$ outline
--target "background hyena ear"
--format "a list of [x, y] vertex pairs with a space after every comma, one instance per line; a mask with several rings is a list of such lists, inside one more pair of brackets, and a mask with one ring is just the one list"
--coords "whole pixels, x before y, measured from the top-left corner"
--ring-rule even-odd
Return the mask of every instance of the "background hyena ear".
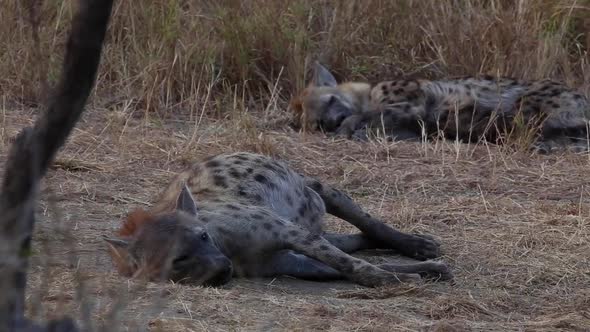
[[103, 239], [106, 241], [109, 248], [109, 253], [112, 259], [114, 264], [121, 275], [129, 277], [135, 273], [136, 268], [132, 258], [129, 252], [129, 242], [126, 240], [118, 238], [114, 238], [103, 236]]
[[180, 195], [178, 197], [176, 207], [177, 210], [185, 212], [195, 216], [197, 215], [197, 205], [191, 193], [189, 188], [187, 186], [184, 182]]
[[314, 65], [314, 70], [312, 84], [315, 86], [324, 86], [333, 87], [337, 86], [337, 82], [334, 76], [330, 72], [330, 71], [323, 66], [318, 62], [316, 61]]

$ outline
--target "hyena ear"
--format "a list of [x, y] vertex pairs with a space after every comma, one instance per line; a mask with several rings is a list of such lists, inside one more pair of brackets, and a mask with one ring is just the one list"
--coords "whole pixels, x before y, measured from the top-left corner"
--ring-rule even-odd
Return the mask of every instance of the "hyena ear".
[[182, 211], [194, 216], [196, 216], [198, 211], [196, 202], [193, 197], [188, 186], [184, 183], [181, 191], [177, 199], [176, 208], [178, 211]]
[[322, 86], [333, 87], [337, 86], [337, 82], [334, 76], [330, 72], [330, 71], [323, 66], [318, 62], [316, 61], [314, 65], [314, 70], [312, 84], [315, 86]]
[[136, 269], [131, 256], [129, 252], [129, 242], [126, 240], [118, 238], [114, 238], [103, 236], [103, 239], [106, 241], [109, 248], [109, 253], [112, 259], [114, 264], [121, 275], [129, 277], [133, 275]]
[[111, 246], [113, 246], [117, 248], [127, 249], [129, 247], [129, 243], [127, 240], [116, 238], [109, 237], [107, 236], [103, 236], [103, 240], [104, 240]]

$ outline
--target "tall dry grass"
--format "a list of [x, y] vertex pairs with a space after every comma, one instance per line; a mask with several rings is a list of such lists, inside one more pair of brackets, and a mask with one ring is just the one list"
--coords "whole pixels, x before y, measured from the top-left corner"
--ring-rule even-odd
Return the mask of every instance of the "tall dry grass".
[[[224, 112], [228, 95], [237, 89], [243, 91], [251, 108], [265, 104], [273, 91], [281, 107], [292, 92], [304, 86], [310, 61], [318, 59], [331, 67], [339, 78], [374, 81], [403, 76], [443, 77], [449, 75], [466, 75], [489, 73], [534, 79], [549, 77], [563, 80], [588, 90], [590, 75], [588, 68], [590, 40], [590, 1], [586, 0], [485, 0], [413, 1], [366, 0], [328, 1], [302, 0], [285, 1], [267, 0], [165, 0], [117, 1], [98, 85], [97, 93], [105, 105], [122, 100], [132, 101], [132, 107], [148, 112], [156, 111], [161, 114], [177, 109], [198, 109], [210, 89], [213, 94], [208, 109]], [[74, 8], [73, 1], [43, 0], [38, 15], [40, 48], [33, 47], [34, 36], [28, 6], [31, 1], [0, 1], [0, 89], [4, 98], [27, 103], [38, 103], [41, 82], [54, 83], [60, 65], [65, 33]]]

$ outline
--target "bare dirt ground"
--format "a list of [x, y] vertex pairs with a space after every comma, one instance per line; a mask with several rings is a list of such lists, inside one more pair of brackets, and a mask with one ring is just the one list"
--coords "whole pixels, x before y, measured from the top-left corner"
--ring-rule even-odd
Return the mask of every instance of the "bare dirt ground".
[[[84, 327], [90, 320], [100, 329], [184, 331], [471, 331], [590, 331], [590, 159], [589, 155], [558, 154], [546, 156], [510, 151], [492, 146], [469, 146], [447, 142], [421, 143], [354, 142], [295, 132], [285, 127], [285, 115], [235, 114], [225, 119], [189, 116], [164, 119], [139, 116], [92, 105], [61, 153], [43, 188], [33, 250], [28, 299], [30, 315], [37, 318], [72, 314]], [[211, 154], [242, 150], [264, 153], [280, 158], [299, 170], [344, 189], [374, 215], [402, 230], [431, 233], [443, 242], [444, 258], [454, 269], [457, 283], [432, 283], [368, 289], [345, 282], [333, 283], [304, 282], [286, 278], [258, 280], [235, 280], [221, 288], [206, 288], [183, 285], [145, 283], [116, 275], [100, 236], [114, 231], [125, 214], [134, 208], [148, 205], [172, 176], [190, 163]], [[10, 140], [22, 126], [31, 123], [35, 112], [25, 109], [6, 108], [0, 112], [0, 159], [3, 165]], [[329, 217], [328, 228], [342, 232], [354, 232], [354, 227]], [[388, 252], [378, 252], [371, 260], [389, 260]]]

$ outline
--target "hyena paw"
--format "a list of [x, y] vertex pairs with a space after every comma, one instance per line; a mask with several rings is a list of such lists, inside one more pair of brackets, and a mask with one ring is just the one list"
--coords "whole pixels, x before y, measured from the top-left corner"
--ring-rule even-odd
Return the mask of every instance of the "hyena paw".
[[404, 242], [400, 249], [401, 253], [406, 256], [420, 260], [425, 260], [439, 257], [441, 255], [439, 242], [435, 240], [432, 236], [423, 234], [408, 234], [408, 238]]
[[419, 273], [423, 278], [436, 280], [437, 281], [449, 281], [454, 279], [454, 276], [449, 266], [442, 262], [430, 262], [429, 261], [430, 265], [426, 271]]
[[358, 127], [359, 127], [360, 117], [358, 116], [352, 115], [354, 116], [350, 116], [343, 121], [337, 129], [336, 131], [336, 135], [344, 136], [350, 139], [354, 136], [356, 132]]

